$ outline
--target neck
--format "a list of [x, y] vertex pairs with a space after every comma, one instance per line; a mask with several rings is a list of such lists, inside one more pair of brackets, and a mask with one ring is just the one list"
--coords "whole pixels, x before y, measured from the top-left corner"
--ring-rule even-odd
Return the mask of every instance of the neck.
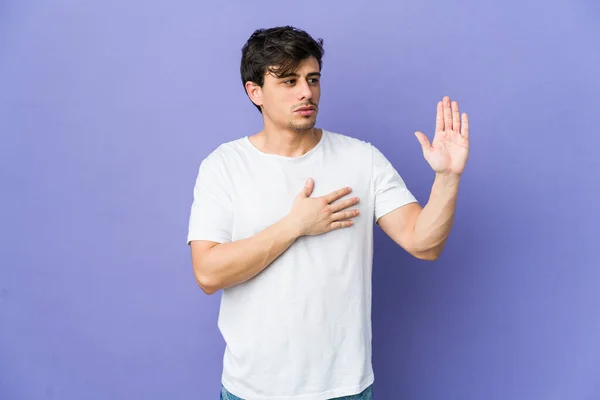
[[265, 127], [262, 131], [250, 137], [250, 142], [263, 152], [271, 154], [275, 154], [288, 157], [298, 157], [304, 155], [317, 145], [321, 137], [322, 133], [321, 129], [314, 128], [299, 131], [291, 129], [277, 129]]

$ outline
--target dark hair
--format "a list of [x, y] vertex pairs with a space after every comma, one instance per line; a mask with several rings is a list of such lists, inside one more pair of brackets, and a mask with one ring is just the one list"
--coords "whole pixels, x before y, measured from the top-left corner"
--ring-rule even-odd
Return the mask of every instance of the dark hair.
[[[276, 76], [281, 76], [292, 72], [297, 69], [301, 61], [313, 56], [317, 59], [320, 70], [322, 66], [322, 59], [324, 52], [322, 39], [315, 40], [306, 32], [291, 26], [283, 26], [266, 29], [257, 29], [250, 37], [242, 49], [242, 56], [240, 70], [242, 82], [244, 86], [246, 82], [250, 81], [262, 87], [264, 83], [265, 74], [269, 72]], [[255, 105], [260, 112], [260, 107]]]

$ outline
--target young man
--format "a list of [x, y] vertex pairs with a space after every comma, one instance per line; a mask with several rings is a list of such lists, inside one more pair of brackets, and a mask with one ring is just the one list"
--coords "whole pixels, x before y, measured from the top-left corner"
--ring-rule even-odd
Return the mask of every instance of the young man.
[[315, 127], [319, 107], [321, 70], [323, 53], [322, 40], [315, 40], [304, 31], [288, 26], [254, 32], [243, 48], [241, 74], [246, 93], [264, 118], [264, 129], [258, 133], [223, 144], [202, 161], [195, 185], [188, 234], [194, 273], [199, 286], [209, 295], [223, 288], [218, 324], [226, 342], [221, 399], [283, 400], [372, 399], [374, 378], [371, 361], [371, 288], [374, 221], [400, 246], [419, 259], [434, 260], [439, 257], [452, 226], [460, 177], [466, 164], [469, 148], [467, 114], [460, 115], [457, 103], [446, 97], [438, 103], [435, 138], [431, 144], [423, 133], [416, 132], [425, 158], [435, 172], [434, 184], [427, 205], [421, 207], [398, 173], [381, 152], [370, 143]]

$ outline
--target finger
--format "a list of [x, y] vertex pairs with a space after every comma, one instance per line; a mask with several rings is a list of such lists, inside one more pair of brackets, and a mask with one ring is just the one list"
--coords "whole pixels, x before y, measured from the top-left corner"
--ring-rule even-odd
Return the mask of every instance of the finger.
[[352, 226], [354, 222], [351, 220], [345, 220], [341, 221], [336, 221], [331, 223], [330, 226], [330, 231], [342, 228], [344, 228]]
[[468, 139], [469, 137], [469, 130], [468, 115], [465, 113], [462, 114], [461, 134], [464, 139]]
[[423, 152], [425, 152], [429, 150], [431, 146], [429, 139], [423, 133], [419, 131], [415, 132], [415, 134], [416, 137], [421, 145]]
[[323, 196], [323, 198], [328, 202], [326, 203], [331, 203], [334, 201], [339, 199], [344, 196], [348, 194], [352, 191], [352, 189], [348, 187], [347, 187], [335, 191], [327, 195]]
[[441, 100], [437, 104], [436, 121], [435, 132], [442, 131], [443, 129], [443, 104]]
[[344, 220], [358, 216], [361, 212], [357, 209], [353, 209], [355, 210], [343, 211], [337, 212], [331, 215], [331, 220], [334, 221]]
[[308, 178], [303, 189], [301, 193], [302, 195], [303, 193], [304, 197], [308, 197], [311, 195], [314, 188], [314, 182], [312, 178]]
[[444, 120], [444, 131], [448, 131], [452, 129], [452, 116], [451, 109], [450, 100], [448, 96], [445, 96], [443, 100]]
[[331, 213], [335, 213], [339, 211], [343, 210], [351, 206], [356, 205], [360, 201], [358, 197], [353, 198], [341, 201], [331, 204], [329, 209]]
[[452, 130], [457, 133], [460, 132], [460, 115], [458, 102], [454, 101], [451, 103], [452, 115], [453, 121]]

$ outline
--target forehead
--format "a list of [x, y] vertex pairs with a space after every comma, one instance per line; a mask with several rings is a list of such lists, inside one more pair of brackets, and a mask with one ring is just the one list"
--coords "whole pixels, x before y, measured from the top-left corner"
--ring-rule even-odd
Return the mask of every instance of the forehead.
[[283, 71], [283, 74], [273, 74], [273, 72], [278, 72], [279, 66], [272, 66], [267, 70], [266, 75], [266, 79], [279, 79], [283, 77], [296, 76], [305, 76], [311, 74], [319, 73], [320, 71], [318, 60], [312, 56], [308, 58], [301, 61], [295, 69], [288, 71]]
[[312, 56], [308, 58], [301, 61], [296, 71], [294, 71], [295, 73], [300, 74], [306, 74], [316, 72], [320, 72], [319, 66], [318, 62], [316, 58]]

